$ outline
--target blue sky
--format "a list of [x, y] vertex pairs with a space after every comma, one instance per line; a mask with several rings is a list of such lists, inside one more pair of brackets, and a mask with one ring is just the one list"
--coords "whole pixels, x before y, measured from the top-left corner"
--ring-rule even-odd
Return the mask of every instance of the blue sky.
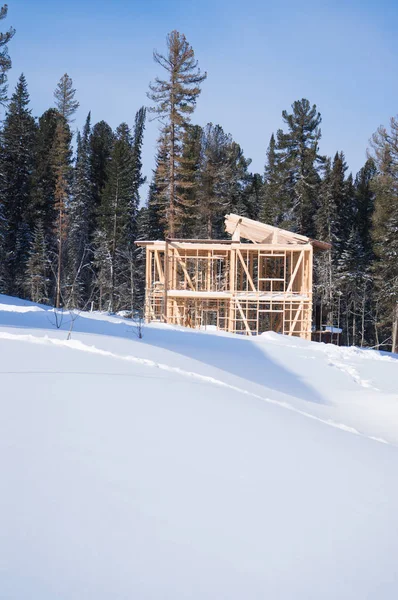
[[[59, 79], [65, 71], [73, 78], [80, 107], [74, 126], [80, 127], [91, 109], [93, 122], [104, 119], [113, 127], [126, 120], [132, 126], [136, 110], [147, 102], [148, 83], [162, 72], [152, 59], [153, 48], [164, 51], [166, 34], [173, 29], [183, 32], [194, 48], [200, 67], [209, 74], [192, 121], [203, 126], [210, 121], [221, 124], [243, 148], [246, 156], [252, 158], [252, 170], [262, 172], [270, 134], [282, 126], [281, 111], [289, 108], [293, 101], [305, 97], [316, 104], [323, 117], [321, 152], [332, 156], [337, 150], [344, 150], [350, 168], [354, 173], [364, 164], [369, 138], [376, 128], [398, 112], [398, 49], [395, 30], [398, 17], [398, 2], [394, 0], [337, 0], [331, 1], [291, 0], [123, 0], [9, 0], [9, 17], [0, 25], [12, 25], [18, 30], [9, 47], [13, 68], [9, 76], [11, 92], [21, 72], [27, 76], [33, 114], [38, 116], [53, 103], [53, 91]], [[144, 152], [144, 172], [150, 177], [156, 145], [157, 125], [153, 122], [147, 124]]]

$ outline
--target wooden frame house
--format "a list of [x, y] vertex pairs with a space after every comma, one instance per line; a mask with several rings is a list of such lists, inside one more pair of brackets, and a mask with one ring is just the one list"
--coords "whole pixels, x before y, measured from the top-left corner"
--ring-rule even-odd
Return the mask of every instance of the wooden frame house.
[[225, 331], [254, 335], [270, 330], [311, 340], [312, 316], [312, 281], [314, 249], [324, 250], [330, 248], [329, 244], [258, 222], [233, 214], [225, 216], [225, 226], [232, 239], [228, 240], [201, 240], [167, 239], [163, 241], [137, 241], [136, 245], [146, 247], [146, 288], [145, 319], [198, 328], [212, 326]]

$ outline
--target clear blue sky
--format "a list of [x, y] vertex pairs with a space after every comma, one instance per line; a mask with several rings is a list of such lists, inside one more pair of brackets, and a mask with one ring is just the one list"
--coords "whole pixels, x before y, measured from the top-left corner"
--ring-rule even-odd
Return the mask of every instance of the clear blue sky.
[[[165, 50], [165, 35], [174, 28], [183, 32], [194, 48], [200, 67], [209, 73], [192, 122], [203, 125], [210, 121], [221, 124], [243, 148], [246, 156], [253, 159], [252, 170], [262, 172], [270, 134], [282, 126], [281, 111], [289, 108], [293, 101], [305, 97], [317, 105], [323, 117], [321, 152], [330, 155], [341, 149], [345, 152], [350, 169], [355, 173], [364, 163], [369, 138], [376, 128], [398, 112], [398, 47], [396, 33], [398, 18], [398, 0], [300, 0], [161, 0], [8, 0], [9, 16], [2, 26], [12, 25], [18, 30], [8, 49], [14, 65], [9, 77], [11, 92], [21, 71], [27, 76], [33, 114], [38, 116], [53, 103], [53, 89], [65, 71], [73, 78], [80, 106], [75, 125], [80, 128], [87, 114], [91, 109], [93, 122], [104, 119], [114, 128], [123, 120], [132, 125], [136, 110], [147, 101], [148, 83], [157, 75], [162, 74], [152, 58], [153, 49]], [[151, 176], [158, 126], [153, 122], [147, 125], [144, 153], [144, 172]]]

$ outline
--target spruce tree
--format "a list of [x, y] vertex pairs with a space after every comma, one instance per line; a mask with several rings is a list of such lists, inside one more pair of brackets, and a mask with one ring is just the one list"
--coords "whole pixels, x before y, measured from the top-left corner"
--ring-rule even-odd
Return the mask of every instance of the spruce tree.
[[156, 158], [156, 165], [153, 174], [152, 180], [149, 187], [146, 209], [141, 219], [140, 239], [160, 240], [165, 238], [167, 225], [167, 208], [168, 204], [167, 197], [167, 176], [168, 152], [167, 145], [165, 140], [159, 139]]
[[70, 123], [74, 121], [72, 118], [79, 106], [79, 102], [75, 100], [76, 89], [73, 88], [73, 81], [66, 72], [60, 79], [54, 92], [55, 105], [58, 111], [67, 122]]
[[150, 84], [149, 98], [156, 104], [150, 109], [162, 122], [160, 142], [167, 145], [167, 173], [166, 177], [167, 189], [167, 234], [171, 237], [175, 237], [180, 225], [180, 220], [184, 213], [183, 197], [178, 191], [178, 182], [183, 168], [181, 164], [181, 148], [185, 129], [190, 121], [190, 116], [193, 112], [200, 92], [200, 85], [206, 78], [206, 73], [202, 74], [195, 59], [193, 50], [184, 36], [177, 31], [172, 31], [167, 37], [167, 56], [154, 51], [154, 61], [167, 71], [167, 79], [156, 78], [154, 83]]
[[358, 229], [354, 225], [345, 244], [337, 265], [336, 283], [341, 296], [341, 306], [340, 325], [343, 325], [343, 342], [349, 345], [364, 345], [367, 325], [368, 289], [370, 282], [370, 274], [366, 262], [366, 255]]
[[83, 307], [89, 298], [91, 281], [89, 268], [90, 252], [90, 227], [94, 214], [94, 209], [90, 176], [90, 147], [89, 143], [90, 135], [90, 114], [89, 112], [82, 134], [78, 133], [76, 162], [74, 173], [72, 191], [68, 209], [68, 240], [67, 244], [68, 256], [68, 305], [74, 307]]
[[131, 230], [135, 207], [134, 203], [133, 176], [133, 140], [127, 124], [122, 123], [117, 129], [108, 172], [107, 182], [102, 195], [99, 216], [99, 229], [105, 234], [111, 259], [111, 273], [109, 309], [112, 313], [124, 307], [126, 297], [130, 297], [129, 291], [130, 287], [128, 256], [129, 235]]
[[193, 238], [197, 237], [199, 216], [197, 196], [200, 178], [200, 169], [202, 146], [202, 138], [203, 132], [201, 127], [197, 125], [189, 125], [186, 129], [183, 138], [183, 142], [180, 161], [180, 170], [178, 182], [178, 193], [180, 200], [180, 205], [183, 210], [179, 222], [179, 227], [178, 236], [184, 238]]
[[355, 180], [355, 194], [356, 220], [357, 226], [361, 239], [364, 250], [368, 258], [370, 263], [373, 255], [372, 248], [372, 239], [371, 232], [374, 209], [375, 197], [373, 187], [373, 181], [376, 174], [376, 166], [374, 160], [370, 157], [358, 173]]
[[54, 225], [54, 229], [56, 238], [56, 259], [54, 263], [55, 283], [55, 305], [58, 309], [65, 302], [63, 295], [64, 280], [63, 275], [65, 259], [65, 243], [67, 236], [67, 209], [70, 192], [71, 180], [71, 134], [70, 129], [66, 120], [63, 116], [59, 114], [57, 120], [57, 124], [52, 151], [52, 158], [55, 177], [55, 188], [54, 193], [56, 217]]
[[93, 200], [95, 207], [99, 208], [101, 196], [107, 180], [108, 166], [111, 156], [114, 140], [114, 135], [110, 126], [104, 121], [100, 121], [93, 126], [90, 136], [90, 178], [92, 185]]
[[243, 198], [243, 204], [245, 208], [245, 213], [248, 218], [259, 221], [262, 209], [263, 195], [263, 179], [259, 173], [249, 174], [248, 176], [247, 184], [244, 191]]
[[32, 173], [34, 162], [34, 146], [36, 131], [36, 125], [29, 108], [29, 96], [25, 77], [21, 74], [7, 112], [2, 133], [2, 143], [0, 161], [1, 178], [0, 185], [0, 202], [3, 206], [3, 249], [5, 277], [5, 287], [8, 294], [23, 295], [22, 287], [30, 238], [29, 219], [30, 213]]
[[53, 153], [55, 143], [58, 119], [58, 113], [55, 109], [51, 108], [44, 113], [39, 119], [35, 142], [35, 151], [34, 164], [32, 176], [31, 211], [30, 216], [30, 222], [32, 231], [39, 220], [42, 225], [46, 242], [49, 252], [55, 252], [56, 242], [54, 231], [54, 223], [56, 218], [55, 203], [55, 187], [56, 177], [54, 167]]
[[377, 316], [376, 331], [377, 344], [389, 345], [393, 352], [398, 350], [398, 229], [398, 120], [392, 117], [389, 129], [380, 127], [372, 139], [373, 156], [377, 169], [376, 175], [373, 179], [372, 185], [375, 195], [372, 235], [373, 241], [373, 248], [376, 258], [374, 265], [374, 273], [376, 288]]
[[[8, 87], [7, 82], [7, 73], [11, 67], [11, 60], [8, 53], [8, 49], [7, 45], [13, 37], [15, 33], [15, 29], [11, 27], [6, 33], [0, 33], [0, 103], [4, 106], [7, 102], [7, 91]], [[7, 3], [0, 8], [0, 21], [7, 17], [8, 9]]]
[[106, 233], [103, 229], [97, 229], [94, 234], [93, 241], [93, 253], [94, 281], [94, 288], [92, 291], [93, 299], [99, 311], [107, 310], [112, 311], [111, 299], [112, 297], [112, 275], [113, 267], [111, 251]]
[[29, 252], [26, 269], [25, 279], [24, 283], [27, 295], [33, 302], [49, 304], [50, 264], [48, 250], [46, 244], [44, 228], [42, 223], [39, 219], [34, 230]]

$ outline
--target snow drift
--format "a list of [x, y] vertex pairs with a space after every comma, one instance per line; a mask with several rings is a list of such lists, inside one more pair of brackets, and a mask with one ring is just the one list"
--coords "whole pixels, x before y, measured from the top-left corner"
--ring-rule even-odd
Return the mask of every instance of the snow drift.
[[252, 339], [214, 332], [199, 332], [159, 325], [147, 326], [140, 341], [132, 321], [98, 314], [82, 313], [73, 323], [72, 340], [66, 340], [71, 318], [66, 312], [58, 330], [51, 309], [0, 295], [0, 480], [0, 597], [8, 600], [35, 599], [218, 599], [396, 599], [398, 591], [397, 540], [398, 470], [398, 357], [370, 351], [307, 342], [270, 333]]

